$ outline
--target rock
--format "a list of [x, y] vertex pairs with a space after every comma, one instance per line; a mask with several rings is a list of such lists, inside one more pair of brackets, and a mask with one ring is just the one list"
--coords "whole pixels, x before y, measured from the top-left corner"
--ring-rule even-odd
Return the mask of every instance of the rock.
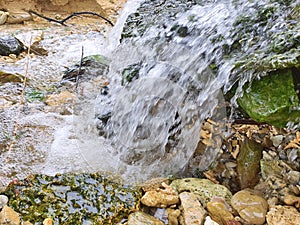
[[259, 225], [264, 223], [265, 222], [265, 218], [268, 208], [268, 204], [266, 200], [262, 197], [254, 193], [254, 191], [249, 189], [245, 189], [245, 190], [240, 191], [233, 195], [231, 201], [231, 205], [239, 214], [245, 221], [251, 224], [255, 224]]
[[180, 215], [180, 211], [179, 209], [175, 209], [167, 208], [166, 211], [167, 209], [168, 217], [168, 225], [178, 225], [178, 218]]
[[218, 196], [224, 198], [226, 202], [230, 203], [230, 200], [232, 195], [230, 191], [224, 186], [217, 184], [215, 184], [211, 181], [207, 179], [189, 178], [184, 178], [186, 179], [181, 179], [175, 180], [172, 182], [170, 186], [179, 193], [186, 191], [192, 192], [198, 195], [205, 205], [208, 202], [213, 198], [211, 197]]
[[241, 189], [249, 188], [253, 188], [258, 182], [259, 181], [260, 165], [260, 161], [262, 157], [262, 153], [263, 147], [255, 141], [247, 138], [245, 138], [245, 139], [240, 146], [240, 150], [239, 154], [237, 158], [237, 172], [240, 185]]
[[254, 80], [251, 85], [245, 85], [243, 95], [238, 101], [239, 105], [244, 109], [251, 118], [257, 121], [262, 122], [266, 122], [272, 125], [279, 127], [285, 127], [288, 122], [291, 121], [297, 122], [300, 117], [300, 112], [298, 109], [299, 105], [300, 105], [298, 97], [294, 87], [293, 76], [291, 70], [280, 70], [282, 71], [277, 71], [267, 76], [263, 77], [259, 80]]
[[0, 213], [0, 224], [2, 225], [6, 224], [11, 225], [20, 225], [20, 218], [18, 213], [16, 212], [11, 208], [5, 205]]
[[68, 4], [69, 0], [50, 0], [53, 5], [58, 6], [63, 6], [67, 4]]
[[300, 209], [300, 197], [292, 195], [286, 195], [283, 200], [285, 204], [291, 206], [295, 205], [296, 208]]
[[14, 24], [23, 23], [24, 21], [28, 21], [33, 20], [32, 15], [24, 11], [21, 12], [10, 12], [7, 18], [6, 23], [10, 24]]
[[192, 193], [187, 192], [183, 192], [179, 194], [179, 199], [180, 197], [182, 211], [183, 217], [183, 219], [186, 225], [196, 225], [203, 224], [206, 214], [205, 210], [204, 209], [200, 203], [196, 195]]
[[220, 225], [218, 223], [214, 221], [213, 221], [208, 215], [205, 219], [204, 225]]
[[17, 55], [21, 53], [24, 49], [24, 45], [16, 38], [10, 35], [2, 35], [0, 38], [0, 55], [4, 56], [8, 56], [11, 54], [15, 54]]
[[145, 195], [141, 198], [141, 202], [145, 205], [151, 207], [164, 208], [170, 205], [174, 205], [178, 203], [179, 202], [179, 198], [177, 194], [172, 194], [164, 193], [160, 191], [149, 191], [145, 193]]
[[224, 200], [223, 201], [217, 200], [219, 201], [212, 201], [207, 203], [206, 207], [211, 218], [219, 224], [222, 225], [226, 225], [226, 222], [229, 221], [234, 221], [234, 217], [230, 211], [229, 212], [229, 208], [226, 204]]
[[[81, 68], [80, 66], [80, 62], [70, 67], [65, 71], [63, 76], [62, 78], [62, 82], [69, 81], [75, 82], [77, 78], [77, 75], [80, 80], [88, 80], [92, 78], [97, 76], [106, 75], [109, 69], [110, 59], [104, 56], [100, 55], [91, 55], [83, 58], [81, 64]], [[80, 71], [79, 75], [78, 74], [79, 70], [80, 67]]]
[[54, 224], [78, 224], [78, 221], [82, 221], [82, 224], [117, 224], [123, 219], [128, 217], [129, 213], [137, 209], [140, 200], [141, 192], [139, 188], [124, 184], [119, 179], [106, 177], [99, 173], [82, 173], [78, 174], [58, 174], [54, 176], [38, 175], [32, 175], [23, 180], [17, 181], [10, 183], [4, 193], [9, 197], [9, 205], [20, 213], [20, 215], [24, 221], [28, 220], [35, 225], [40, 225], [44, 219], [51, 217]]
[[34, 225], [28, 221], [26, 221], [21, 224], [23, 225]]
[[169, 184], [169, 182], [167, 178], [154, 178], [149, 180], [148, 180], [141, 185], [142, 188], [144, 192], [145, 192], [153, 190], [157, 190], [159, 188], [163, 187], [162, 184], [163, 183]]
[[8, 73], [4, 71], [0, 71], [0, 84], [11, 82], [19, 83], [23, 82], [24, 77], [22, 75], [18, 74], [14, 74]]
[[72, 112], [72, 108], [74, 105], [77, 98], [76, 95], [68, 91], [63, 91], [57, 94], [48, 95], [45, 101], [45, 102], [49, 107], [48, 111], [53, 112], [58, 112], [65, 115], [67, 114], [71, 114]]
[[7, 205], [8, 201], [8, 197], [4, 195], [0, 195], [0, 210], [5, 206]]
[[43, 221], [43, 225], [52, 225], [53, 224], [53, 220], [51, 218], [47, 218]]
[[279, 206], [272, 207], [267, 214], [266, 218], [267, 220], [268, 225], [299, 225], [300, 223], [300, 213], [293, 207], [288, 206], [284, 206], [278, 205]]
[[4, 11], [0, 11], [0, 25], [5, 24], [7, 20], [7, 18], [9, 14], [8, 12]]
[[129, 225], [163, 225], [165, 224], [161, 221], [152, 216], [142, 212], [138, 211], [138, 212], [131, 213], [128, 218], [128, 222], [126, 223]]

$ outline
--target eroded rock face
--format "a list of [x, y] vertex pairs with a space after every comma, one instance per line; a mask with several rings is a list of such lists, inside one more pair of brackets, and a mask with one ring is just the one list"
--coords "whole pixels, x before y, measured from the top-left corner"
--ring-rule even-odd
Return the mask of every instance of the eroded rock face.
[[259, 225], [264, 223], [265, 221], [266, 214], [268, 209], [268, 204], [266, 200], [262, 197], [258, 195], [253, 191], [249, 189], [245, 189], [245, 190], [240, 191], [233, 195], [231, 201], [231, 205], [239, 214], [245, 221], [251, 224], [255, 224]]

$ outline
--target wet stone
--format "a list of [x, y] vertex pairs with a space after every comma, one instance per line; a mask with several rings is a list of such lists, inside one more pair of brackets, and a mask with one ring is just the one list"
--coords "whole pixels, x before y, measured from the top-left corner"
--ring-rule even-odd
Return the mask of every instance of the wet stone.
[[8, 56], [11, 54], [15, 54], [17, 55], [21, 53], [24, 49], [24, 45], [16, 38], [10, 35], [6, 35], [4, 36], [0, 36], [0, 55], [4, 56]]
[[265, 218], [268, 208], [268, 204], [266, 200], [262, 197], [256, 194], [253, 190], [247, 189], [245, 189], [234, 194], [231, 200], [231, 206], [238, 212], [242, 219], [251, 224], [255, 224], [259, 225], [264, 223], [265, 222]]
[[129, 185], [122, 184], [118, 179], [105, 177], [99, 173], [91, 174], [87, 173], [81, 174], [58, 174], [54, 176], [38, 175], [30, 176], [24, 180], [11, 182], [4, 193], [9, 197], [9, 206], [16, 210], [24, 221], [28, 220], [35, 225], [39, 225], [51, 215], [54, 224], [80, 224], [77, 222], [81, 220], [81, 224], [116, 224], [129, 215], [129, 213], [137, 208], [141, 193], [139, 188], [136, 188]]

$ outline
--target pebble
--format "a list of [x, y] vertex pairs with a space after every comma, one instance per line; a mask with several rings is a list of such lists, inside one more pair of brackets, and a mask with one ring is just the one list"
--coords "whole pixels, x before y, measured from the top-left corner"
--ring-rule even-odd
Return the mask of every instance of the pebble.
[[8, 197], [4, 195], [0, 195], [0, 209], [1, 209], [5, 206], [7, 205], [8, 201]]
[[203, 224], [206, 214], [205, 210], [204, 209], [198, 200], [197, 196], [195, 194], [188, 192], [183, 192], [179, 194], [179, 197], [181, 201], [182, 212], [183, 216], [184, 224], [189, 225], [196, 225]]
[[180, 211], [179, 209], [175, 209], [167, 208], [166, 210], [168, 214], [168, 225], [178, 225], [178, 218], [180, 215]]
[[129, 215], [127, 224], [130, 225], [164, 225], [164, 223], [153, 216], [150, 215], [139, 211], [132, 213]]
[[178, 203], [179, 202], [179, 198], [178, 195], [171, 194], [160, 192], [162, 191], [149, 191], [145, 193], [145, 195], [141, 198], [141, 202], [145, 205], [149, 207], [153, 207], [164, 208], [170, 205], [173, 205]]
[[0, 224], [2, 225], [6, 224], [11, 225], [20, 225], [20, 218], [18, 213], [13, 210], [13, 209], [8, 206], [4, 206], [1, 212], [0, 213]]
[[234, 194], [231, 200], [231, 205], [247, 223], [259, 225], [263, 224], [265, 221], [266, 214], [268, 209], [268, 204], [266, 200], [262, 197], [256, 194], [253, 190], [249, 189], [245, 189]]
[[267, 214], [266, 218], [268, 225], [299, 225], [300, 223], [300, 213], [293, 207], [289, 206], [285, 206], [277, 205], [279, 206], [272, 207]]

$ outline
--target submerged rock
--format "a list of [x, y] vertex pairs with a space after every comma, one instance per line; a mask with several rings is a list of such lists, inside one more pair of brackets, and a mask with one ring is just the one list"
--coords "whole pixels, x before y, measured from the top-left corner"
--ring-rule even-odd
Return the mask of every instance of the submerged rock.
[[257, 224], [257, 225], [265, 223], [265, 219], [268, 208], [268, 204], [266, 200], [262, 197], [254, 193], [255, 192], [249, 189], [245, 189], [234, 194], [231, 200], [231, 205], [247, 223], [252, 224]]
[[17, 55], [21, 53], [24, 49], [24, 45], [16, 38], [10, 35], [5, 35], [0, 37], [0, 55], [5, 56], [7, 56], [11, 54], [15, 54]]
[[129, 213], [137, 208], [140, 195], [140, 190], [131, 186], [118, 183], [115, 180], [106, 178], [98, 173], [93, 174], [69, 174], [52, 176], [40, 175], [31, 176], [21, 181], [12, 182], [4, 192], [9, 198], [9, 206], [19, 212], [23, 220], [27, 220], [36, 225], [40, 224], [51, 215], [54, 224], [116, 224], [124, 218], [128, 216]]
[[292, 71], [290, 70], [281, 70], [273, 73], [267, 76], [263, 77], [259, 80], [254, 80], [250, 85], [248, 84], [244, 86], [243, 96], [238, 100], [239, 104], [247, 113], [251, 118], [257, 121], [262, 122], [266, 122], [272, 125], [280, 127], [284, 127], [289, 122], [299, 122], [300, 114], [299, 108], [300, 104], [294, 85]]

